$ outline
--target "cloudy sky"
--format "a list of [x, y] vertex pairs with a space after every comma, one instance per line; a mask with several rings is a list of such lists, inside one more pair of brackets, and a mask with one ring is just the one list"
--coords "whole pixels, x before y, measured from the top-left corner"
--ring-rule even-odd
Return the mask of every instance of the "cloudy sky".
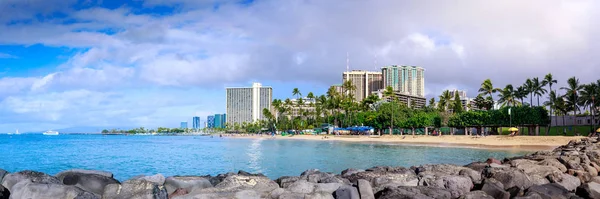
[[591, 0], [557, 1], [540, 0], [522, 1], [495, 1], [463, 0], [459, 1], [343, 0], [150, 0], [146, 1], [72, 0], [51, 1], [41, 0], [0, 0], [0, 111], [0, 131], [35, 131], [80, 126], [144, 126], [152, 128], [159, 126], [177, 127], [180, 121], [191, 121], [191, 116], [198, 115], [205, 119], [206, 115], [225, 111], [225, 86], [247, 86], [256, 81], [272, 86], [275, 98], [291, 97], [291, 88], [298, 87], [305, 94], [311, 91], [317, 94], [325, 93], [329, 85], [341, 82], [341, 73], [346, 69], [346, 53], [350, 55], [350, 69], [378, 70], [382, 65], [417, 65], [426, 68], [426, 96], [432, 98], [445, 89], [464, 89], [473, 97], [483, 79], [491, 78], [497, 88], [509, 83], [521, 85], [527, 77], [542, 76], [551, 71], [562, 85], [569, 76], [576, 76], [584, 83], [600, 78], [600, 13], [600, 2]]

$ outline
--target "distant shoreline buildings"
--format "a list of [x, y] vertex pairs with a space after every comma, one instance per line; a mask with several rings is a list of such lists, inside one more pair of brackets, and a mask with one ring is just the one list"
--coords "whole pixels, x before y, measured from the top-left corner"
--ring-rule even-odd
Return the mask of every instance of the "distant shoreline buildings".
[[259, 83], [253, 83], [252, 87], [232, 87], [226, 88], [226, 122], [232, 124], [252, 123], [264, 119], [262, 112], [263, 109], [271, 110], [272, 96], [272, 87], [264, 87]]

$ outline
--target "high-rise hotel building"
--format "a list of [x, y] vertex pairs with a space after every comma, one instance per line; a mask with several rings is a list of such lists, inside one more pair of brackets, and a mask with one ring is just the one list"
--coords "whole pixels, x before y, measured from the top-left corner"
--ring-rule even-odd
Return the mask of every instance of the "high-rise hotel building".
[[253, 87], [226, 88], [226, 121], [230, 124], [241, 124], [244, 122], [250, 123], [258, 121], [264, 118], [262, 111], [265, 107], [270, 110], [272, 99], [272, 87], [264, 87], [259, 83], [253, 83]]
[[379, 90], [383, 88], [382, 85], [382, 72], [375, 72], [360, 70], [354, 70], [352, 71], [343, 73], [343, 82], [350, 81], [355, 88], [354, 92], [353, 90], [354, 99], [359, 102], [366, 98], [374, 92]]
[[424, 71], [425, 71], [422, 67], [412, 66], [401, 66], [394, 65], [382, 67], [383, 85], [382, 84], [383, 90], [389, 86], [390, 86], [395, 90], [393, 91], [398, 91], [404, 94], [416, 96], [420, 97], [424, 97], [425, 92], [424, 81]]

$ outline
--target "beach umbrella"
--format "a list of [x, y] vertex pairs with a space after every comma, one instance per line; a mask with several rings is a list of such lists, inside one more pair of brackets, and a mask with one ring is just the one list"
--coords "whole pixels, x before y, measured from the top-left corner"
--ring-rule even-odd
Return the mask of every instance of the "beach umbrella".
[[596, 131], [596, 132], [600, 133], [600, 129], [599, 127]]
[[518, 131], [518, 128], [512, 127], [507, 130], [510, 132], [514, 132]]

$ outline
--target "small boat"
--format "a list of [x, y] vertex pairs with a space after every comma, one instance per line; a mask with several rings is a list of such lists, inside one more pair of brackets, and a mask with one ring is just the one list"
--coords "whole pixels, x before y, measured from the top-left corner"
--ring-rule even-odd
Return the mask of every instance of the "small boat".
[[50, 130], [45, 132], [44, 131], [43, 135], [58, 135], [60, 134], [56, 131], [52, 131]]
[[20, 130], [16, 129], [15, 135], [20, 135], [19, 131]]

